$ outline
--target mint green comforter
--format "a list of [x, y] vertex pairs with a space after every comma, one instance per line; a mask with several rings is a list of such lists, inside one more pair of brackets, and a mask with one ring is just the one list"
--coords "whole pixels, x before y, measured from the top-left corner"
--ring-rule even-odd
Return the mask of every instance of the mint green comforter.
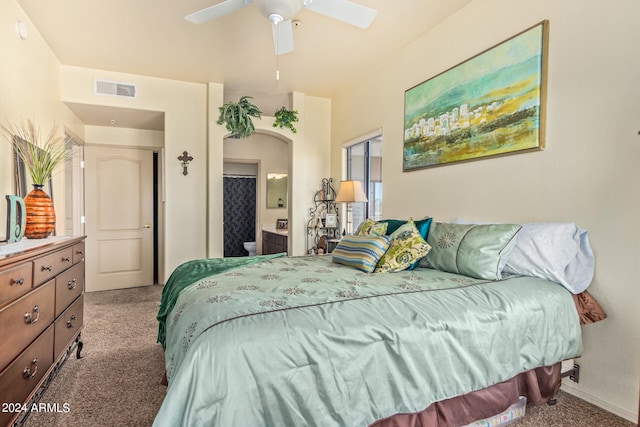
[[189, 261], [180, 265], [174, 270], [164, 286], [161, 298], [157, 319], [159, 324], [157, 340], [165, 349], [166, 345], [166, 318], [175, 305], [177, 299], [181, 291], [186, 287], [200, 280], [210, 276], [224, 272], [231, 269], [252, 264], [279, 257], [284, 257], [286, 253], [273, 254], [248, 257], [216, 258], [200, 259]]
[[200, 278], [182, 290], [166, 320], [165, 364], [169, 381], [168, 391], [153, 426], [364, 426], [394, 414], [420, 411], [434, 402], [499, 383], [531, 368], [548, 365], [582, 354], [580, 323], [572, 298], [562, 286], [539, 279], [523, 277], [489, 282], [424, 268], [399, 273], [369, 274], [331, 262], [331, 256], [275, 258]]

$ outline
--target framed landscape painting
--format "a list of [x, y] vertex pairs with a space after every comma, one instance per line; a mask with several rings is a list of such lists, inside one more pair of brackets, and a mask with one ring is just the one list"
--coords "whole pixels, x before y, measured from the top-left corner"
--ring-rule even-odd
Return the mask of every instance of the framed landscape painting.
[[540, 150], [544, 149], [544, 124], [548, 30], [548, 21], [544, 21], [442, 73], [412, 88], [405, 91], [404, 116], [403, 171], [408, 171], [489, 157]]

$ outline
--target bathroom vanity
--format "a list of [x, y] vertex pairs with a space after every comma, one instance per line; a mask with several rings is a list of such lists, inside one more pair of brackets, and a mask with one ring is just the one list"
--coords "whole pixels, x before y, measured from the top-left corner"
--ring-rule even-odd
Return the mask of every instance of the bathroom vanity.
[[278, 229], [273, 225], [263, 225], [262, 230], [262, 255], [278, 253], [288, 252], [288, 230], [284, 229]]

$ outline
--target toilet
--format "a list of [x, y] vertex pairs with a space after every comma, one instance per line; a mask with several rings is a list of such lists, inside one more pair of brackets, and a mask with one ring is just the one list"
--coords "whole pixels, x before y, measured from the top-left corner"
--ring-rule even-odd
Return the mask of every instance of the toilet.
[[249, 252], [249, 256], [255, 256], [256, 254], [256, 242], [254, 241], [252, 242], [244, 242], [244, 248]]

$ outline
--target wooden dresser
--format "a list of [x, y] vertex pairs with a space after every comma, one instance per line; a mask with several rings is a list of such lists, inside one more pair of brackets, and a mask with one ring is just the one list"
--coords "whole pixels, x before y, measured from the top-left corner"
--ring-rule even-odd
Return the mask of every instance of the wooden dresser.
[[31, 408], [34, 396], [40, 387], [49, 382], [76, 345], [77, 358], [81, 349], [80, 333], [83, 323], [83, 301], [85, 268], [84, 257], [85, 251], [84, 238], [52, 237], [38, 241], [24, 239], [18, 243], [0, 246], [0, 406], [0, 426], [9, 425], [24, 418]]

